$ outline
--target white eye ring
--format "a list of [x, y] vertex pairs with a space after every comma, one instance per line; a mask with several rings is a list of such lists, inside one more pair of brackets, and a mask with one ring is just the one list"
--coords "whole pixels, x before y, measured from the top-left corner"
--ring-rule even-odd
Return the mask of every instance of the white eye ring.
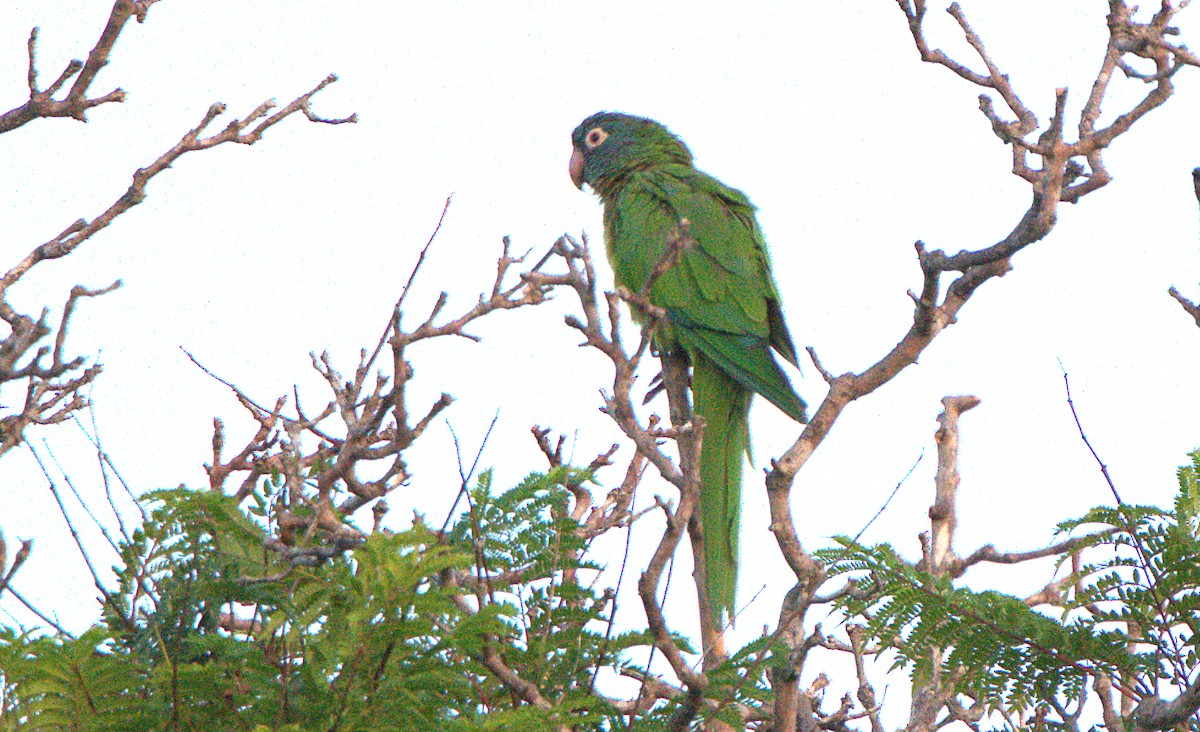
[[594, 127], [585, 135], [585, 143], [589, 150], [594, 149], [604, 142], [608, 138], [608, 134], [602, 127]]

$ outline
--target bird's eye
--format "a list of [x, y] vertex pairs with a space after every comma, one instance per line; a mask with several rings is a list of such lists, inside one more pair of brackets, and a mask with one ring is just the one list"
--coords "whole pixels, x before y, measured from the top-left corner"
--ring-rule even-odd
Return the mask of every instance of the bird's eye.
[[588, 132], [585, 138], [585, 142], [589, 150], [590, 149], [594, 149], [605, 141], [608, 137], [608, 133], [600, 127], [595, 127]]

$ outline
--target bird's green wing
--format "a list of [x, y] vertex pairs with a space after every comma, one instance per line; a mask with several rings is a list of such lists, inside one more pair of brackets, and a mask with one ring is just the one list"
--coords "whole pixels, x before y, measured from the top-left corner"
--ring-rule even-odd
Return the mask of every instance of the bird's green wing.
[[692, 388], [695, 410], [705, 421], [700, 463], [702, 489], [700, 507], [705, 536], [704, 581], [716, 622], [735, 616], [743, 455], [750, 449], [747, 420], [752, 393], [760, 394], [798, 421], [805, 421], [805, 407], [772, 355], [772, 347], [794, 364], [795, 350], [784, 323], [761, 232], [754, 219], [753, 208], [745, 196], [687, 165], [661, 165], [632, 174], [605, 204], [606, 244], [618, 285], [640, 292], [684, 218], [689, 239], [677, 262], [654, 283], [649, 299], [667, 312], [668, 324], [656, 334], [659, 346], [669, 351], [682, 346], [692, 359]]
[[739, 384], [763, 396], [798, 421], [805, 421], [805, 407], [771, 354], [772, 347], [794, 364], [797, 358], [780, 309], [778, 292], [772, 276], [763, 238], [753, 216], [754, 209], [742, 193], [695, 169], [683, 166], [664, 166], [634, 174], [605, 211], [608, 251], [619, 284], [638, 292], [665, 251], [670, 234], [686, 218], [691, 245], [682, 252], [678, 264], [661, 276], [653, 287], [650, 300], [667, 311], [672, 328], [665, 335], [669, 346], [676, 341], [690, 352], [702, 352]]

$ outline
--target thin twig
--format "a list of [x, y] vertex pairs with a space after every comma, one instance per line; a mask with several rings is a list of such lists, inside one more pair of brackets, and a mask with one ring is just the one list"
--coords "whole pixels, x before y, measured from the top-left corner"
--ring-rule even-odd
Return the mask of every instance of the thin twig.
[[1060, 360], [1059, 365], [1062, 372], [1068, 405], [1080, 436], [1099, 467], [1102, 475], [1119, 507], [1124, 505], [1106, 466], [1092, 445], [1082, 426], [1072, 397], [1068, 374]]
[[425, 244], [422, 248], [405, 284], [392, 310], [392, 314], [375, 348], [360, 370], [360, 373], [366, 372], [371, 368], [387, 341], [388, 335], [393, 329], [399, 330], [401, 324], [402, 308], [403, 302], [411, 288], [428, 252], [440, 231], [452, 201], [453, 194], [450, 194], [447, 198], [435, 227]]

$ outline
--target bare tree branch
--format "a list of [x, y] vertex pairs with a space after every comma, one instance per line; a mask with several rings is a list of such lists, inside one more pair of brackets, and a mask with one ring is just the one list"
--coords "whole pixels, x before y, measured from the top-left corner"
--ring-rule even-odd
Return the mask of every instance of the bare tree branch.
[[958, 559], [953, 550], [953, 541], [957, 526], [957, 491], [960, 479], [958, 472], [958, 419], [960, 414], [979, 405], [980, 401], [978, 397], [966, 395], [962, 396], [947, 396], [942, 399], [944, 410], [938, 418], [939, 426], [934, 438], [938, 448], [938, 468], [936, 478], [936, 499], [930, 509], [932, 548], [932, 565], [928, 570], [938, 575], [947, 572]]
[[[830, 390], [795, 443], [773, 463], [766, 482], [775, 540], [801, 586], [814, 588], [822, 581], [821, 568], [801, 545], [791, 515], [791, 489], [797, 475], [829, 433], [847, 405], [875, 392], [912, 364], [940, 332], [957, 322], [959, 313], [979, 287], [1011, 270], [1011, 257], [1048, 235], [1055, 225], [1059, 202], [1073, 203], [1111, 181], [1100, 153], [1172, 94], [1171, 77], [1178, 66], [1195, 65], [1191, 53], [1167, 39], [1173, 32], [1167, 23], [1181, 7], [1167, 2], [1148, 24], [1133, 20], [1133, 11], [1120, 0], [1110, 0], [1108, 22], [1110, 40], [1094, 84], [1080, 117], [1078, 141], [1065, 141], [1067, 89], [1055, 90], [1055, 112], [1044, 129], [989, 52], [957, 2], [947, 9], [984, 70], [978, 71], [931, 45], [924, 26], [927, 10], [926, 0], [896, 0], [905, 17], [921, 60], [947, 69], [961, 79], [999, 97], [1008, 112], [1001, 114], [990, 96], [980, 96], [980, 108], [996, 136], [1012, 149], [1014, 174], [1030, 183], [1031, 201], [1007, 237], [988, 246], [951, 254], [916, 243], [916, 253], [923, 280], [920, 292], [911, 295], [914, 305], [912, 326], [886, 354], [862, 371], [837, 374], [817, 360], [814, 348], [807, 350]], [[1141, 100], [1102, 129], [1095, 129], [1112, 74], [1130, 56], [1151, 61], [1155, 70], [1140, 80], [1154, 87]], [[795, 678], [789, 674], [785, 680], [791, 687], [774, 686], [779, 698], [796, 696]], [[792, 730], [795, 721], [777, 709], [774, 723], [779, 730]], [[958, 274], [947, 286], [942, 283], [943, 274]], [[933, 725], [936, 717], [924, 715], [922, 724]], [[944, 699], [927, 708], [944, 707]], [[793, 635], [790, 642], [797, 643], [803, 635]]]
[[1186, 722], [1200, 710], [1200, 678], [1187, 685], [1185, 690], [1172, 701], [1167, 702], [1155, 697], [1146, 697], [1141, 700], [1132, 716], [1133, 729], [1138, 730], [1153, 731], [1171, 729]]
[[[935, 479], [935, 502], [929, 509], [930, 533], [922, 537], [924, 569], [934, 576], [949, 574], [953, 565], [958, 561], [953, 545], [957, 522], [957, 492], [960, 480], [958, 469], [958, 421], [961, 414], [979, 405], [979, 398], [969, 395], [942, 397], [943, 412], [938, 417], [939, 426], [934, 437], [938, 448], [938, 467]], [[956, 696], [954, 678], [945, 678], [942, 669], [942, 648], [931, 648], [930, 652], [932, 673], [928, 679], [913, 688], [913, 702], [907, 727], [911, 732], [927, 732], [936, 728], [938, 717], [948, 708], [954, 717], [957, 711], [950, 707]]]
[[[23, 104], [0, 115], [0, 134], [14, 130], [38, 118], [67, 117], [86, 122], [87, 110], [103, 104], [126, 101], [126, 92], [119, 88], [98, 97], [88, 98], [89, 90], [97, 75], [108, 63], [111, 52], [127, 21], [135, 17], [140, 24], [145, 21], [150, 6], [159, 0], [117, 0], [114, 4], [107, 22], [98, 40], [85, 61], [71, 60], [53, 83], [45, 89], [39, 89], [37, 82], [37, 44], [39, 29], [33, 27], [27, 44], [28, 62], [27, 84], [30, 98]], [[73, 76], [77, 78], [63, 99], [53, 98]]]
[[1059, 556], [1092, 543], [1099, 537], [1110, 535], [1115, 530], [1107, 530], [1070, 539], [1037, 549], [1020, 552], [1000, 552], [992, 545], [984, 545], [967, 557], [962, 559], [954, 558], [945, 566], [952, 576], [959, 577], [973, 565], [984, 562], [1011, 565], [1053, 556]]
[[1173, 286], [1168, 289], [1168, 294], [1176, 300], [1177, 300], [1186, 313], [1193, 318], [1199, 328], [1200, 326], [1200, 304], [1194, 303], [1186, 298]]
[[[65, 257], [132, 207], [145, 200], [148, 182], [185, 154], [228, 142], [254, 144], [267, 129], [298, 111], [307, 109], [313, 96], [336, 79], [333, 75], [271, 116], [265, 116], [275, 103], [266, 102], [242, 120], [234, 120], [221, 132], [202, 138], [202, 131], [225, 110], [223, 105], [213, 105], [200, 123], [150, 165], [137, 171], [126, 192], [91, 222], [81, 219], [33, 250], [0, 278], [0, 317], [12, 330], [0, 343], [0, 383], [26, 380], [26, 399], [19, 413], [0, 418], [0, 455], [21, 442], [29, 425], [59, 423], [88, 405], [82, 390], [97, 378], [103, 369], [97, 364], [83, 369], [83, 357], [68, 358], [65, 354], [65, 339], [78, 299], [102, 296], [120, 287], [120, 280], [99, 290], [74, 286], [66, 303], [56, 332], [47, 322], [49, 312], [45, 309], [36, 320], [14, 309], [9, 300], [9, 290], [39, 263]], [[143, 17], [151, 2], [133, 3], [123, 0], [115, 5], [113, 18], [70, 93], [82, 99], [87, 85], [104, 64], [123, 22], [132, 16]], [[30, 351], [54, 332], [53, 348], [42, 346], [30, 357]]]

